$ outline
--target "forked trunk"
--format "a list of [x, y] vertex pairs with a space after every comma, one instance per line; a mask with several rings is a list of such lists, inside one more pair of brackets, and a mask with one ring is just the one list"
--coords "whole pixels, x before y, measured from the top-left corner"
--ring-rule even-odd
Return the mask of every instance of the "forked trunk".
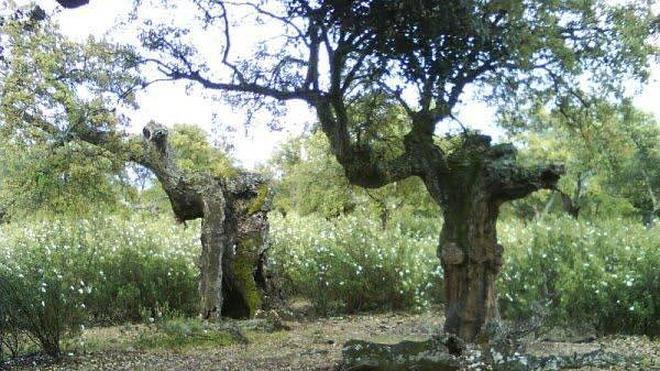
[[444, 221], [438, 253], [444, 270], [444, 278], [446, 302], [446, 314], [445, 331], [453, 333], [465, 340], [474, 340], [486, 323], [499, 320], [496, 297], [495, 280], [502, 264], [502, 246], [497, 243], [496, 226], [498, 211], [498, 205], [490, 200], [488, 193], [478, 191], [454, 196], [444, 214]]

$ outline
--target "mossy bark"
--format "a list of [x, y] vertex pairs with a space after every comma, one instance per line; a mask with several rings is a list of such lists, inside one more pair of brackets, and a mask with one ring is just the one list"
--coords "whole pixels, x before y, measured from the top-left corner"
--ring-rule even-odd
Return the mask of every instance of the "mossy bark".
[[268, 224], [267, 215], [270, 197], [268, 185], [259, 175], [248, 173], [238, 173], [230, 177], [219, 177], [203, 172], [192, 173], [183, 171], [176, 166], [168, 140], [167, 128], [150, 122], [143, 130], [144, 140], [142, 148], [131, 147], [129, 158], [145, 166], [154, 172], [167, 194], [176, 218], [181, 222], [202, 218], [201, 240], [202, 248], [199, 260], [200, 274], [199, 288], [200, 300], [199, 314], [204, 318], [217, 318], [223, 316], [238, 318], [250, 318], [263, 303], [263, 297], [273, 288], [268, 282], [265, 264], [266, 260]]

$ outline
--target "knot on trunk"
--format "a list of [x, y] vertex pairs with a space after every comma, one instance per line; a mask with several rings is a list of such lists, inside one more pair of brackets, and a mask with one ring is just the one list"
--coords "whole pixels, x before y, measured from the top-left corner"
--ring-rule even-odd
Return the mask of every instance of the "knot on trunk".
[[500, 269], [503, 263], [503, 247], [501, 244], [484, 241], [477, 241], [469, 252], [468, 255], [471, 261], [480, 264], [486, 264], [488, 268], [497, 273]]
[[464, 262], [464, 253], [456, 243], [452, 242], [447, 242], [442, 248], [441, 252], [440, 257], [443, 263], [447, 265], [458, 265]]

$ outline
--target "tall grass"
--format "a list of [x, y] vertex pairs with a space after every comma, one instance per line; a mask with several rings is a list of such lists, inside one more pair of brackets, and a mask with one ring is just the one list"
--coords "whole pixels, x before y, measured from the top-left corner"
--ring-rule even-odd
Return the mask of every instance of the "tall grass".
[[514, 319], [525, 319], [544, 311], [549, 322], [567, 324], [588, 324], [603, 332], [642, 333], [652, 335], [660, 335], [660, 228], [648, 229], [636, 222], [619, 219], [614, 219], [591, 222], [562, 217], [525, 226], [513, 220], [499, 224], [500, 238], [506, 249], [506, 262], [499, 280], [500, 308], [506, 317]]
[[397, 223], [386, 229], [382, 229], [379, 221], [350, 214], [329, 221], [323, 218], [308, 216], [303, 218], [294, 216], [273, 218], [271, 232], [274, 247], [271, 256], [272, 261], [283, 278], [289, 293], [306, 296], [312, 299], [317, 310], [322, 313], [349, 312], [379, 309], [420, 309], [427, 306], [431, 301], [440, 299], [442, 273], [435, 251], [438, 236], [429, 234], [423, 234]]

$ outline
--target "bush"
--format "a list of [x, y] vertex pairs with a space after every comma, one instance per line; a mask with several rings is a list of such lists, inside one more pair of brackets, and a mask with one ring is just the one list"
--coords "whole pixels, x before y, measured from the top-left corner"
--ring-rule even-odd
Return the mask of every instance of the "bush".
[[[499, 227], [500, 242], [505, 246], [505, 263], [498, 281], [500, 310], [505, 318], [522, 321], [542, 316], [548, 325], [590, 325], [602, 332], [642, 333], [651, 335], [660, 333], [660, 269], [659, 229], [646, 229], [635, 220], [606, 220], [593, 223], [560, 217], [526, 225], [514, 219], [501, 221]], [[285, 279], [287, 292], [308, 297], [321, 313], [344, 312], [377, 309], [420, 309], [432, 303], [442, 301], [442, 270], [435, 254], [441, 222], [430, 218], [395, 216], [390, 228], [383, 230], [376, 219], [353, 214], [328, 221], [314, 216], [300, 217], [294, 215], [272, 218], [273, 257], [275, 266]]]
[[601, 332], [618, 332], [656, 335], [660, 333], [660, 268], [660, 229], [647, 229], [637, 222], [622, 220], [605, 220], [592, 223], [563, 217], [525, 226], [511, 221], [500, 224], [500, 238], [505, 248], [506, 261], [499, 282], [500, 309], [504, 316], [518, 320], [527, 320], [542, 311], [547, 313], [547, 321], [551, 324], [589, 324]]
[[198, 226], [186, 230], [173, 226], [170, 221], [160, 220], [147, 221], [136, 218], [126, 220], [116, 217], [99, 217], [94, 219], [46, 221], [6, 225], [0, 228], [0, 312], [0, 336], [4, 339], [27, 338], [36, 340], [44, 350], [53, 355], [58, 355], [60, 338], [67, 333], [76, 331], [84, 324], [112, 323], [141, 320], [145, 317], [155, 317], [166, 311], [189, 315], [195, 313], [198, 304], [197, 281], [197, 269], [194, 263], [198, 250]]
[[[312, 299], [317, 310], [322, 313], [349, 312], [382, 309], [394, 310], [426, 307], [430, 302], [441, 299], [441, 282], [442, 272], [436, 255], [437, 235], [423, 235], [410, 228], [404, 234], [400, 223], [391, 223], [391, 227], [382, 229], [379, 221], [353, 214], [329, 220], [309, 215], [303, 218], [292, 214], [285, 218], [271, 216], [271, 232], [273, 243], [271, 260], [278, 273], [285, 278], [286, 290], [292, 294], [305, 296]], [[437, 220], [430, 220], [426, 222], [439, 224]]]

